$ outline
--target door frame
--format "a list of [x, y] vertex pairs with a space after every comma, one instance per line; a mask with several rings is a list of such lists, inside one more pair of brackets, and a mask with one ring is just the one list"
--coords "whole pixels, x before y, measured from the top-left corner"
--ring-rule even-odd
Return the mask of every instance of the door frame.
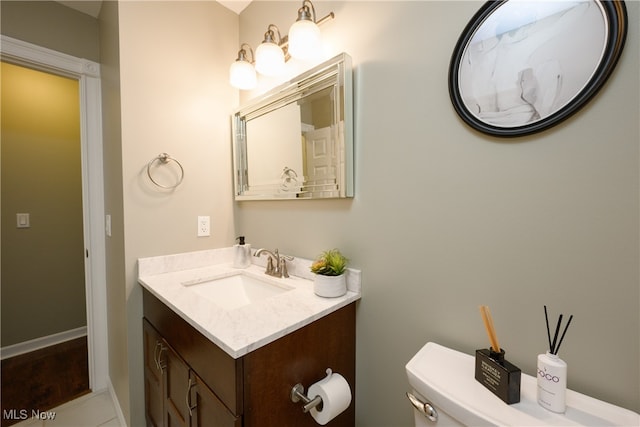
[[100, 64], [2, 35], [0, 56], [4, 61], [79, 80], [82, 181], [83, 213], [83, 228], [85, 251], [85, 279], [89, 381], [89, 387], [93, 392], [109, 388], [108, 365], [108, 349], [106, 291], [106, 259], [104, 217], [104, 187]]

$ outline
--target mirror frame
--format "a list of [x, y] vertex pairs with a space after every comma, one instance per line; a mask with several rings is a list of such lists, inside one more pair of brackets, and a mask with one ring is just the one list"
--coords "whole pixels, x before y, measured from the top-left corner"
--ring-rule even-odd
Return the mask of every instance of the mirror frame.
[[[590, 0], [600, 7], [604, 19], [605, 45], [599, 60], [590, 77], [578, 91], [569, 96], [568, 101], [552, 110], [545, 117], [522, 120], [508, 127], [489, 122], [477, 116], [466, 102], [461, 89], [460, 79], [461, 67], [464, 62], [466, 52], [474, 36], [478, 32], [489, 17], [510, 0], [501, 0], [486, 2], [472, 18], [463, 31], [456, 45], [451, 58], [449, 70], [449, 91], [451, 100], [456, 111], [463, 120], [474, 129], [490, 135], [504, 137], [512, 137], [530, 134], [548, 129], [566, 119], [575, 113], [594, 97], [612, 73], [624, 47], [627, 31], [627, 16], [626, 7], [623, 0], [610, 1]], [[571, 61], [581, 53], [573, 51], [574, 55], [570, 58], [563, 58], [567, 61]], [[576, 38], [584, 37], [582, 31]], [[473, 73], [472, 63], [469, 67]]]
[[[353, 164], [353, 94], [351, 57], [344, 52], [303, 73], [239, 108], [232, 116], [232, 141], [235, 201], [254, 200], [296, 200], [348, 198], [353, 197], [354, 191]], [[279, 193], [276, 188], [272, 191], [260, 190], [252, 190], [249, 185], [247, 142], [247, 121], [261, 116], [330, 87], [334, 88], [334, 93], [340, 95], [333, 98], [333, 113], [335, 118], [343, 117], [343, 123], [341, 127], [343, 147], [339, 150], [338, 166], [343, 177], [332, 195], [320, 196], [304, 189], [304, 182], [300, 191]], [[286, 166], [282, 176], [288, 175]]]

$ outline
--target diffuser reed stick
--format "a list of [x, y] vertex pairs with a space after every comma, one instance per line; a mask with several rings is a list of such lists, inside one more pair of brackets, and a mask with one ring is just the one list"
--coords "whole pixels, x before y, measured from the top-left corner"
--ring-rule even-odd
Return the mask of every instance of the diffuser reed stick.
[[559, 316], [558, 323], [557, 321], [555, 332], [551, 349], [551, 354], [556, 354], [555, 350], [558, 337], [558, 335], [561, 325], [563, 317], [563, 314], [560, 314]]
[[573, 315], [571, 315], [566, 325], [559, 342], [558, 343], [554, 350], [554, 354], [558, 355], [557, 354], [562, 343], [568, 328], [573, 318]]
[[569, 326], [573, 318], [573, 315], [570, 315], [568, 322], [566, 324], [559, 341], [558, 340], [558, 336], [561, 326], [563, 318], [563, 314], [560, 314], [557, 322], [554, 337], [552, 341], [551, 337], [547, 309], [546, 304], [544, 307], [549, 346], [549, 353], [557, 356], [560, 346], [563, 341]]
[[480, 311], [484, 324], [486, 330], [488, 335], [492, 350], [496, 353], [500, 353], [500, 346], [498, 341], [490, 311], [488, 306], [484, 305], [479, 307]]
[[546, 324], [547, 333], [548, 337], [549, 349], [553, 348], [552, 347], [552, 344], [551, 340], [549, 324], [548, 316], [547, 307], [548, 306], [544, 305], [545, 318]]

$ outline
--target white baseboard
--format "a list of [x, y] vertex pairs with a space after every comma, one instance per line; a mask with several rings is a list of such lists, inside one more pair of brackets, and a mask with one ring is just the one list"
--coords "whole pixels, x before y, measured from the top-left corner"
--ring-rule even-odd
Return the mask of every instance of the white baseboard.
[[7, 346], [0, 348], [0, 360], [2, 360], [19, 355], [27, 353], [47, 347], [65, 342], [74, 339], [82, 337], [87, 335], [87, 326], [76, 328], [76, 329], [65, 331], [47, 336], [38, 338], [20, 343]]
[[118, 399], [113, 386], [110, 378], [108, 378], [108, 389], [112, 399], [116, 413], [119, 422], [119, 426], [128, 427]]

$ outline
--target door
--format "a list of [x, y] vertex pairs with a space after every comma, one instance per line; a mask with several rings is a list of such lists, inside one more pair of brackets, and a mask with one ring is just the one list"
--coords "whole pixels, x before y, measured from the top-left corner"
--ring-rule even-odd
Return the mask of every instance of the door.
[[240, 427], [242, 423], [240, 418], [231, 413], [206, 384], [192, 370], [190, 384], [193, 384], [189, 401], [192, 406], [192, 416], [191, 427]]
[[[78, 80], [2, 61], [1, 128], [1, 246], [2, 296], [1, 301], [2, 347], [23, 345], [34, 340], [47, 340], [54, 343], [73, 337], [86, 335], [87, 320], [86, 303], [84, 217], [80, 96], [80, 86]], [[68, 393], [61, 393], [56, 402], [34, 401], [38, 405], [59, 404], [78, 395], [77, 389]], [[48, 387], [59, 387], [53, 378], [40, 376], [38, 382], [52, 382]], [[88, 392], [88, 370], [79, 373]], [[84, 360], [88, 357], [85, 345]]]
[[312, 193], [321, 192], [326, 197], [339, 195], [337, 188], [339, 182], [338, 171], [338, 156], [336, 142], [332, 137], [332, 132], [330, 127], [325, 127], [304, 133], [305, 147], [306, 154], [305, 159], [305, 188]]
[[156, 330], [145, 320], [143, 324], [144, 356], [144, 372], [145, 404], [145, 411], [147, 426], [152, 427], [159, 427], [163, 426], [164, 413], [163, 410], [163, 377], [166, 364], [164, 357], [164, 353], [167, 349], [163, 342], [162, 338]]
[[165, 393], [165, 421], [164, 425], [167, 427], [188, 427], [190, 422], [189, 408], [187, 406], [187, 399], [192, 384], [190, 381], [190, 370], [188, 366], [180, 356], [163, 340], [163, 344], [166, 348], [163, 353], [165, 365], [164, 385]]
[[[0, 35], [2, 46], [0, 53], [2, 60], [40, 70], [48, 70], [77, 79], [80, 86], [80, 92], [82, 161], [83, 167], [84, 238], [87, 250], [85, 254], [86, 292], [87, 337], [89, 358], [89, 381], [91, 389], [100, 390], [108, 387], [107, 310], [105, 242], [104, 223], [104, 186], [100, 64], [72, 56], [6, 36]], [[3, 348], [3, 356], [7, 357], [8, 352]], [[10, 221], [11, 227], [16, 224]]]

